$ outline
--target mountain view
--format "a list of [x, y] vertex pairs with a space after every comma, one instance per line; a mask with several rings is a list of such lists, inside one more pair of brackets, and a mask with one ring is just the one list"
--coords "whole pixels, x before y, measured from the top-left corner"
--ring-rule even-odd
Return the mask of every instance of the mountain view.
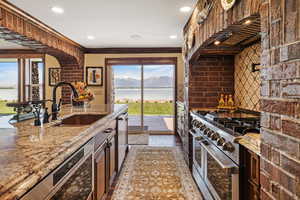
[[[156, 87], [163, 88], [169, 88], [173, 87], [173, 81], [171, 77], [167, 76], [162, 76], [158, 77], [153, 77], [145, 78], [144, 81], [144, 87], [147, 88], [158, 88]], [[141, 80], [132, 78], [116, 78], [115, 81], [115, 87], [118, 88], [137, 88], [141, 86]]]

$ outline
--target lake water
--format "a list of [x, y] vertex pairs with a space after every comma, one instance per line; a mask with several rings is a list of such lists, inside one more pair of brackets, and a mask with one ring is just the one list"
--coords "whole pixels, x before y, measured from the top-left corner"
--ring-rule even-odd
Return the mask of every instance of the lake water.
[[[144, 99], [147, 100], [173, 100], [174, 90], [173, 88], [145, 88], [144, 91]], [[141, 90], [139, 89], [123, 88], [121, 89], [116, 89], [115, 92], [115, 96], [116, 100], [128, 99], [131, 100], [140, 100], [141, 98]], [[7, 100], [9, 101], [18, 99], [18, 93], [17, 89], [0, 89], [0, 100]]]
[[17, 100], [18, 98], [18, 90], [16, 89], [0, 89], [0, 100], [9, 100], [7, 101]]
[[[144, 88], [144, 100], [173, 100], [174, 98], [174, 88]], [[118, 100], [126, 99], [133, 100], [140, 100], [141, 98], [141, 89], [123, 88], [122, 89], [118, 88], [119, 89], [115, 89], [115, 99]]]

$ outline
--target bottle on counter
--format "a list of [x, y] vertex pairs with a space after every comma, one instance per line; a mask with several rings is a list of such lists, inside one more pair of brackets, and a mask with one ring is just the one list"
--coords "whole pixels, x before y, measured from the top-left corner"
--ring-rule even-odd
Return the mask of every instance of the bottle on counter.
[[229, 95], [228, 102], [229, 103], [227, 103], [229, 108], [234, 108], [235, 105], [232, 95]]
[[221, 94], [219, 102], [219, 106], [217, 107], [222, 108], [225, 106], [224, 95], [225, 94]]

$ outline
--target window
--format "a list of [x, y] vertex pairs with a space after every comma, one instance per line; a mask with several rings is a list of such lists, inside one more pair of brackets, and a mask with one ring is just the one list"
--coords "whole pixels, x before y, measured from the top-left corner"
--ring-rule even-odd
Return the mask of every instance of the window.
[[26, 59], [21, 63], [25, 63], [23, 64], [24, 72], [24, 86], [23, 97], [24, 101], [37, 100], [41, 100], [45, 99], [45, 75], [44, 64], [42, 59]]
[[14, 112], [13, 108], [7, 107], [6, 105], [8, 102], [17, 101], [19, 100], [19, 95], [20, 97], [19, 90], [19, 69], [18, 60], [16, 59], [0, 59], [0, 116], [14, 113]]

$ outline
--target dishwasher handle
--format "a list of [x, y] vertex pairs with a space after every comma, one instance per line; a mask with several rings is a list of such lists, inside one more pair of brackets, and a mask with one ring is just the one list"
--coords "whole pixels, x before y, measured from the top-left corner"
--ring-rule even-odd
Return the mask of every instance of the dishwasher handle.
[[123, 121], [128, 119], [128, 113], [124, 114], [119, 117], [118, 118], [119, 121]]

